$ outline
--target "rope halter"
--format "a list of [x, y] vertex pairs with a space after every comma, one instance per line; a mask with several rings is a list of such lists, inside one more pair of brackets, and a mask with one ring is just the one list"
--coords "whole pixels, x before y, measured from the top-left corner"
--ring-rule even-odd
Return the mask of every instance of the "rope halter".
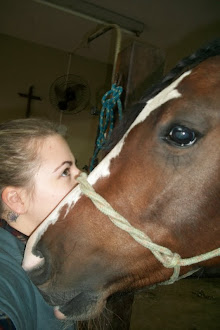
[[164, 267], [174, 269], [173, 273], [169, 280], [160, 284], [172, 284], [177, 280], [189, 276], [194, 272], [198, 271], [198, 268], [187, 273], [182, 276], [179, 276], [181, 266], [187, 266], [201, 262], [215, 257], [220, 256], [220, 248], [214, 250], [194, 257], [182, 259], [178, 253], [174, 253], [169, 249], [160, 245], [153, 243], [149, 237], [145, 233], [134, 227], [121, 215], [111, 207], [111, 206], [103, 197], [96, 193], [94, 189], [87, 180], [87, 173], [81, 173], [76, 180], [80, 184], [80, 188], [83, 194], [90, 198], [96, 208], [109, 217], [109, 218], [116, 226], [125, 231], [137, 242], [151, 251], [158, 261], [162, 263]]

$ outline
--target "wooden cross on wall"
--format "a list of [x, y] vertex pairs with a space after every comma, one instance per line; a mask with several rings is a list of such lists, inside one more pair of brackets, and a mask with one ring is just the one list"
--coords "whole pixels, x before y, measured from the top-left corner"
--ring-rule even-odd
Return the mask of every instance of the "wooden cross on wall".
[[22, 97], [26, 97], [28, 102], [27, 103], [26, 118], [29, 118], [31, 113], [31, 101], [34, 100], [41, 100], [41, 98], [37, 96], [34, 96], [33, 93], [34, 86], [33, 85], [29, 87], [29, 89], [28, 94], [20, 93], [17, 94]]

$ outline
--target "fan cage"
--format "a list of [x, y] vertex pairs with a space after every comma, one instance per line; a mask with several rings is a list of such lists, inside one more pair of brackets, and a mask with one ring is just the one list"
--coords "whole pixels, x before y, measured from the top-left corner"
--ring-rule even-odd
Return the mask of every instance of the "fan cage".
[[[89, 102], [90, 98], [90, 91], [89, 86], [86, 80], [79, 76], [74, 75], [70, 74], [71, 75], [64, 75], [57, 78], [53, 83], [50, 88], [49, 93], [50, 101], [53, 107], [59, 111], [65, 114], [75, 114], [85, 109]], [[71, 94], [72, 91], [72, 96]]]

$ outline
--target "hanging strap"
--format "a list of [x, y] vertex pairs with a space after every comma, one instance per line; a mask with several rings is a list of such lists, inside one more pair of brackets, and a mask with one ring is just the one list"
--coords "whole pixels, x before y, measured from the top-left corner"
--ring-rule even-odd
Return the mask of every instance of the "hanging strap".
[[102, 100], [102, 108], [100, 114], [99, 121], [99, 125], [98, 129], [99, 133], [96, 142], [95, 150], [91, 161], [89, 171], [91, 172], [95, 166], [94, 166], [99, 152], [103, 147], [106, 141], [110, 136], [114, 127], [114, 109], [117, 104], [118, 114], [119, 120], [123, 119], [122, 118], [122, 104], [120, 98], [123, 88], [120, 86], [115, 85], [117, 84], [112, 84], [111, 90], [110, 90], [103, 95]]

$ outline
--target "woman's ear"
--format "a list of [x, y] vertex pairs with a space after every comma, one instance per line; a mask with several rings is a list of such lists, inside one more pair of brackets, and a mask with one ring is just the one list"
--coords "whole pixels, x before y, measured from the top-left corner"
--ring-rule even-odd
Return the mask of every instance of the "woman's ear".
[[24, 214], [26, 211], [27, 210], [26, 205], [25, 195], [23, 189], [18, 187], [9, 186], [5, 188], [2, 193], [2, 199], [5, 204], [14, 212], [18, 214]]

